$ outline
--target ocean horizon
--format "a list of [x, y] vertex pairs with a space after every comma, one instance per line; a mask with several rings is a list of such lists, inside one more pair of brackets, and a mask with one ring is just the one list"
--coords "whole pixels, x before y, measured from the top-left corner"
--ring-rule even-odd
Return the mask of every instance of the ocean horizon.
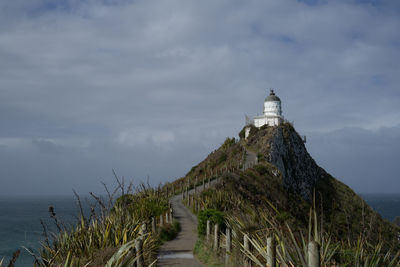
[[[33, 257], [29, 254], [25, 248], [32, 250], [37, 254], [40, 247], [40, 242], [45, 241], [43, 226], [41, 220], [46, 226], [48, 233], [57, 233], [57, 228], [55, 225], [54, 219], [50, 217], [49, 210], [49, 206], [53, 206], [58, 220], [64, 224], [67, 228], [78, 223], [79, 209], [76, 199], [72, 196], [32, 196], [10, 197], [1, 196], [0, 199], [0, 260], [4, 258], [3, 264], [7, 264], [16, 250], [20, 249], [21, 252], [15, 266], [19, 266], [24, 267], [33, 265]], [[87, 196], [80, 196], [82, 205], [87, 212], [89, 206], [88, 201], [93, 201]]]
[[[4, 258], [3, 264], [7, 264], [16, 250], [20, 249], [21, 253], [17, 261], [15, 266], [20, 267], [33, 266], [33, 257], [27, 252], [25, 248], [31, 249], [37, 253], [40, 246], [40, 242], [44, 242], [43, 228], [41, 221], [48, 227], [48, 231], [56, 234], [57, 230], [54, 223], [54, 219], [50, 218], [48, 208], [52, 205], [58, 219], [68, 227], [76, 223], [79, 215], [79, 209], [76, 200], [73, 196], [51, 196], [11, 197], [0, 197], [0, 260]], [[380, 213], [382, 217], [392, 222], [396, 216], [400, 216], [400, 194], [363, 193], [360, 194], [373, 209]], [[84, 207], [88, 210], [89, 205], [88, 201], [94, 201], [90, 196], [82, 196], [81, 201]]]

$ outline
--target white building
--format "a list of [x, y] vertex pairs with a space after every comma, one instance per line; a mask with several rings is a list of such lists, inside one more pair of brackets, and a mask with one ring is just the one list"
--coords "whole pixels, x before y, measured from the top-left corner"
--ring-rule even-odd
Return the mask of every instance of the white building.
[[[272, 126], [276, 126], [280, 124], [284, 121], [284, 117], [282, 116], [281, 101], [279, 97], [275, 95], [274, 91], [272, 88], [270, 91], [270, 95], [266, 97], [265, 101], [264, 102], [264, 106], [263, 115], [257, 116], [255, 116], [253, 120], [246, 120], [246, 125], [250, 125], [251, 124], [259, 128], [265, 125]], [[247, 138], [250, 131], [250, 127], [245, 128], [245, 138]]]

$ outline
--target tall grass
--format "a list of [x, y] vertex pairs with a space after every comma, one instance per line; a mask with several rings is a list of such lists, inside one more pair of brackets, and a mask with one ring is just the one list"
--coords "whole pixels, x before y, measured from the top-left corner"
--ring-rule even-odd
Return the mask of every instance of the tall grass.
[[[398, 249], [400, 242], [387, 238], [381, 233], [382, 229], [375, 229], [371, 227], [375, 219], [373, 212], [366, 212], [362, 211], [362, 215], [356, 214], [360, 220], [360, 227], [355, 227], [356, 231], [352, 233], [347, 221], [347, 226], [351, 234], [341, 235], [332, 222], [327, 220], [327, 214], [323, 214], [323, 204], [316, 205], [315, 200], [310, 204], [304, 203], [295, 203], [296, 198], [288, 196], [285, 202], [274, 202], [279, 208], [272, 204], [270, 200], [280, 200], [279, 197], [282, 192], [271, 177], [268, 181], [268, 189], [262, 190], [258, 187], [267, 188], [263, 183], [267, 181], [264, 176], [259, 176], [266, 172], [257, 164], [253, 170], [235, 173], [222, 179], [216, 187], [203, 191], [198, 197], [204, 209], [216, 209], [225, 213], [226, 222], [237, 234], [233, 235], [234, 248], [232, 254], [232, 258], [239, 259], [245, 257], [259, 266], [266, 266], [267, 260], [267, 237], [273, 237], [277, 244], [277, 257], [278, 263], [284, 266], [307, 266], [308, 245], [312, 240], [320, 245], [320, 258], [322, 266], [363, 266], [367, 267], [390, 266], [400, 266], [400, 253]], [[252, 250], [246, 250], [243, 245], [243, 234], [248, 235]], [[330, 216], [335, 217], [335, 212], [340, 212], [340, 210], [330, 210]], [[299, 210], [289, 209], [296, 206]]]
[[[142, 230], [143, 223], [149, 223], [151, 218], [164, 213], [168, 208], [168, 200], [159, 187], [155, 188], [142, 184], [135, 188], [130, 184], [126, 187], [123, 179], [119, 179], [115, 174], [119, 187], [112, 193], [106, 188], [109, 197], [108, 204], [100, 198], [91, 193], [100, 208], [100, 212], [96, 213], [96, 209], [92, 207], [89, 219], [87, 219], [80, 204], [79, 195], [77, 197], [81, 212], [78, 223], [70, 229], [58, 221], [53, 210], [51, 212], [59, 231], [58, 233], [48, 233], [37, 255], [30, 251], [34, 259], [34, 266], [104, 266], [108, 260], [108, 266], [127, 266], [136, 260], [136, 255], [129, 253], [134, 245], [134, 241], [140, 237], [143, 241], [143, 254], [146, 264], [151, 264], [157, 244], [157, 236], [152, 234], [143, 234]], [[114, 203], [113, 199], [117, 190], [121, 192], [120, 197]]]
[[[362, 266], [367, 267], [390, 266], [400, 266], [400, 252], [386, 251], [383, 248], [382, 243], [374, 244], [370, 244], [364, 239], [360, 238], [353, 244], [346, 242], [334, 242], [332, 236], [328, 233], [323, 231], [322, 224], [318, 220], [318, 216], [316, 210], [311, 208], [309, 216], [309, 225], [308, 229], [293, 231], [289, 224], [280, 225], [278, 221], [268, 213], [259, 213], [266, 223], [262, 228], [249, 233], [244, 230], [245, 223], [238, 221], [238, 217], [230, 217], [227, 222], [243, 234], [234, 239], [236, 247], [239, 247], [244, 256], [249, 259], [258, 266], [266, 266], [268, 257], [267, 252], [267, 237], [273, 237], [277, 242], [277, 259], [278, 263], [286, 266], [307, 266], [308, 243], [315, 240], [320, 246], [320, 256], [321, 266]], [[242, 235], [248, 234], [252, 250], [245, 249], [242, 243]]]

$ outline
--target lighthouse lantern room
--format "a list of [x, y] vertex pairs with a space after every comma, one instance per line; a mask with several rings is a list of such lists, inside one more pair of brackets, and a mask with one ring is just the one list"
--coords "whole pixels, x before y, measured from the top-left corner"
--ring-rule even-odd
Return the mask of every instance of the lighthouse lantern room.
[[[265, 125], [272, 126], [276, 126], [280, 124], [284, 121], [282, 114], [281, 101], [279, 97], [275, 95], [274, 89], [270, 89], [270, 95], [265, 98], [264, 105], [263, 115], [255, 116], [253, 120], [246, 119], [246, 125], [248, 126], [253, 125], [259, 128]], [[245, 132], [245, 138], [247, 138], [250, 131], [250, 127], [246, 127]]]

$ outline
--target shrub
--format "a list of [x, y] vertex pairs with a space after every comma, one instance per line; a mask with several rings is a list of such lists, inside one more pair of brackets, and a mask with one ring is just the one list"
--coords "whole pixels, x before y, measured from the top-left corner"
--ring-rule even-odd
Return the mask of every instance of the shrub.
[[244, 139], [245, 137], [245, 131], [246, 127], [245, 127], [238, 133], [240, 134], [238, 134], [240, 139]]
[[222, 146], [223, 149], [227, 149], [234, 145], [236, 142], [235, 138], [226, 138], [226, 140], [225, 140], [223, 145]]
[[155, 190], [147, 189], [147, 192], [138, 193], [134, 195], [128, 194], [122, 196], [116, 200], [115, 207], [119, 207], [125, 209], [131, 213], [137, 219], [141, 221], [146, 220], [152, 217], [156, 217], [160, 215], [168, 209], [168, 200], [159, 196], [159, 195]]
[[159, 238], [160, 242], [163, 243], [163, 242], [175, 239], [175, 238], [180, 231], [181, 229], [180, 223], [178, 221], [174, 220], [172, 225], [168, 224], [164, 226], [160, 229]]
[[249, 136], [255, 135], [259, 130], [259, 128], [258, 128], [253, 125], [252, 124], [249, 134]]
[[224, 151], [219, 157], [217, 163], [218, 166], [220, 164], [227, 160], [227, 155]]
[[268, 169], [266, 165], [258, 164], [254, 166], [254, 168], [260, 175], [264, 175], [264, 174], [268, 173]]
[[207, 209], [200, 211], [198, 214], [198, 234], [203, 236], [206, 234], [207, 220], [210, 220], [212, 224], [219, 224], [222, 231], [226, 228], [224, 217], [223, 213], [214, 209]]

